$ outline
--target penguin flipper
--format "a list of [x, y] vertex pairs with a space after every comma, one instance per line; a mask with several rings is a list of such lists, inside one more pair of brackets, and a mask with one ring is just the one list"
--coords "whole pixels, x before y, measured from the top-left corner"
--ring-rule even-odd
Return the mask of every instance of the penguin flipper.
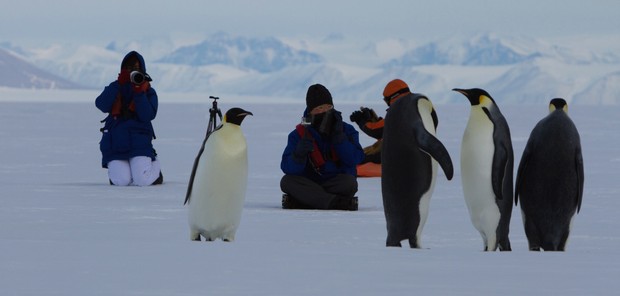
[[509, 153], [508, 148], [503, 142], [497, 141], [495, 144], [495, 150], [493, 159], [492, 170], [492, 184], [493, 190], [495, 194], [496, 199], [502, 200], [503, 198], [502, 189], [505, 176], [506, 168], [509, 158]]
[[188, 187], [185, 198], [184, 205], [186, 204], [190, 201], [190, 197], [192, 192], [195, 175], [198, 164], [199, 159], [203, 151], [203, 149], [201, 149], [199, 153], [194, 162], [188, 185]]
[[431, 116], [433, 120], [433, 124], [435, 129], [436, 130], [438, 126], [438, 117], [436, 112], [434, 108], [433, 108], [431, 112]]
[[207, 133], [200, 149], [195, 159], [189, 181], [185, 199], [184, 204], [184, 205], [188, 203], [190, 200], [191, 195], [193, 187], [193, 183], [195, 178], [196, 171], [199, 163], [199, 161], [204, 151], [207, 141], [210, 136], [214, 131], [210, 133]]
[[518, 201], [518, 196], [521, 191], [521, 189], [523, 178], [523, 174], [527, 168], [528, 162], [529, 162], [530, 152], [530, 148], [527, 144], [522, 157], [517, 171], [514, 197], [515, 199], [515, 205], [517, 205]]
[[575, 158], [576, 169], [578, 181], [577, 208], [577, 213], [579, 213], [581, 207], [582, 201], [583, 192], [584, 176], [583, 160], [581, 151], [581, 147], [578, 147]]
[[450, 155], [445, 147], [435, 136], [431, 134], [426, 130], [421, 122], [418, 124], [414, 125], [414, 132], [420, 150], [429, 155], [439, 163], [443, 170], [448, 180], [451, 180], [453, 176], [453, 166]]

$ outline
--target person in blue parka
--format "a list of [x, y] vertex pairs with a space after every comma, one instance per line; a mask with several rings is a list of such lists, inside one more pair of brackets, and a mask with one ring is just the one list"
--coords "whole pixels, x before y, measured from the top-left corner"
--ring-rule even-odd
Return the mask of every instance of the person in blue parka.
[[356, 166], [364, 159], [364, 153], [359, 141], [359, 134], [352, 125], [343, 122], [341, 112], [334, 110], [332, 97], [329, 91], [322, 84], [316, 84], [309, 87], [306, 97], [306, 109], [304, 113], [305, 123], [296, 126], [295, 130], [288, 135], [288, 142], [282, 155], [281, 168], [284, 174], [280, 184], [283, 192], [282, 206], [286, 209], [322, 209], [357, 210], [358, 206], [357, 197], [354, 196], [358, 189]]
[[144, 59], [137, 51], [131, 51], [122, 60], [120, 73], [117, 80], [110, 83], [96, 99], [96, 108], [109, 115], [104, 119], [100, 144], [102, 156], [102, 167], [107, 168], [110, 184], [114, 185], [125, 186], [129, 185], [144, 186], [160, 184], [164, 181], [160, 165], [152, 144], [155, 134], [151, 121], [156, 117], [158, 106], [158, 99], [156, 91], [150, 86], [151, 78], [147, 73]]

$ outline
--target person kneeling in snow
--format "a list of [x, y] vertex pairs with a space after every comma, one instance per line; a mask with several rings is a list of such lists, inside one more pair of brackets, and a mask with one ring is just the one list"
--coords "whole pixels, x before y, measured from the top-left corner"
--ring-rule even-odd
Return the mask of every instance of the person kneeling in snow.
[[358, 189], [356, 173], [356, 166], [362, 161], [364, 154], [359, 141], [359, 134], [352, 125], [343, 122], [341, 113], [333, 108], [332, 95], [322, 84], [316, 84], [309, 87], [306, 97], [306, 109], [304, 113], [304, 123], [297, 125], [295, 130], [288, 135], [288, 143], [282, 155], [281, 168], [284, 173], [280, 186], [283, 192], [282, 207], [286, 209], [326, 209], [349, 210], [354, 211], [358, 209], [357, 197], [354, 196]]
[[144, 186], [162, 184], [163, 178], [152, 142], [155, 136], [151, 121], [156, 117], [158, 106], [158, 98], [156, 92], [150, 85], [151, 77], [147, 74], [143, 57], [135, 51], [130, 51], [124, 58], [121, 64], [121, 69], [117, 80], [109, 84], [96, 99], [96, 108], [109, 115], [103, 120], [102, 137], [100, 143], [100, 148], [102, 155], [102, 167], [108, 168], [109, 184], [123, 186], [131, 185]]

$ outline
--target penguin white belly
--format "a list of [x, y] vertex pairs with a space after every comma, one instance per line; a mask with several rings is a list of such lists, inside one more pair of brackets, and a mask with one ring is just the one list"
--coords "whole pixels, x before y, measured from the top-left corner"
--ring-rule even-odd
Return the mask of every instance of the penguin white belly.
[[[228, 133], [224, 136], [223, 130], [220, 130], [210, 136], [207, 142], [196, 171], [191, 196], [189, 212], [189, 222], [192, 233], [201, 233], [208, 241], [218, 238], [230, 241], [234, 240], [235, 234], [240, 222], [247, 184], [247, 151], [246, 144], [241, 132], [237, 133]], [[221, 128], [239, 128], [225, 125]]]
[[432, 176], [431, 183], [427, 192], [423, 194], [420, 200], [419, 205], [420, 222], [418, 228], [416, 232], [420, 246], [421, 244], [421, 237], [424, 226], [427, 220], [429, 211], [430, 203], [430, 199], [433, 193], [437, 174], [438, 164], [435, 160], [431, 158], [432, 168]]
[[496, 241], [496, 231], [500, 218], [500, 212], [495, 200], [495, 196], [492, 186], [492, 167], [494, 151], [493, 132], [493, 125], [487, 120], [485, 115], [479, 116], [472, 115], [468, 123], [463, 139], [461, 153], [461, 173], [463, 190], [465, 199], [470, 215], [471, 222], [474, 226], [481, 234], [488, 247], [494, 248]]
[[[418, 241], [421, 246], [421, 238], [422, 232], [428, 217], [430, 203], [430, 199], [433, 193], [436, 179], [438, 171], [438, 162], [431, 157], [431, 175], [432, 173], [431, 183], [427, 192], [424, 193], [420, 200], [419, 204], [419, 208], [420, 222], [417, 229], [416, 233]], [[435, 128], [433, 120], [431, 113], [433, 109], [430, 101], [426, 100], [418, 100], [418, 110], [423, 110], [426, 112], [418, 112], [421, 118], [424, 126], [427, 131], [434, 136], [436, 136]]]

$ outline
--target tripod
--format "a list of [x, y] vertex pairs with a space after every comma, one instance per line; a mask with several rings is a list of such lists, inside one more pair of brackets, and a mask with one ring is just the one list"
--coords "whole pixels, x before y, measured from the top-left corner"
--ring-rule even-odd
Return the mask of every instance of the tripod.
[[212, 107], [209, 110], [209, 121], [207, 130], [205, 138], [194, 162], [190, 179], [190, 183], [189, 183], [184, 204], [185, 204], [189, 201], [193, 186], [194, 179], [200, 158], [205, 148], [205, 145], [210, 134], [216, 129], [218, 115], [221, 122], [222, 120], [222, 115], [220, 110], [217, 105], [217, 100], [220, 98], [218, 97], [211, 96], [208, 98], [213, 99]]
[[213, 99], [212, 106], [209, 110], [209, 120], [207, 132], [207, 136], [214, 131], [217, 125], [217, 118], [218, 116], [221, 123], [222, 119], [222, 115], [221, 111], [218, 107], [217, 105], [217, 101], [220, 97], [211, 96], [208, 98]]

